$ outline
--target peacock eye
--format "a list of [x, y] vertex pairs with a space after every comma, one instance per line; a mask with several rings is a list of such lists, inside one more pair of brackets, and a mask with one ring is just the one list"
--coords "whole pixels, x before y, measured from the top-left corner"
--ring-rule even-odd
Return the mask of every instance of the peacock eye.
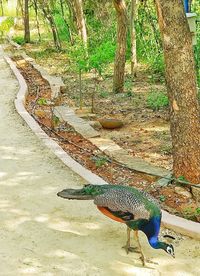
[[170, 254], [174, 253], [173, 252], [172, 248], [168, 246], [167, 248], [167, 252]]

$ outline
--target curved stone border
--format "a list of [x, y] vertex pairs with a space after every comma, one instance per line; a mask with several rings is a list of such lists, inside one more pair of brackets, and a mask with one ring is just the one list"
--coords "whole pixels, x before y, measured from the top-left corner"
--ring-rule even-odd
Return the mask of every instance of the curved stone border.
[[[53, 140], [41, 129], [39, 125], [31, 116], [26, 110], [24, 106], [25, 101], [27, 93], [27, 86], [25, 81], [21, 74], [12, 61], [8, 56], [4, 56], [5, 59], [14, 73], [19, 83], [20, 88], [15, 101], [15, 106], [17, 110], [21, 117], [25, 120], [28, 125], [33, 131], [45, 144], [48, 148], [52, 150], [57, 157], [66, 165], [76, 173], [86, 180], [88, 182], [92, 184], [109, 184], [100, 177], [96, 175], [84, 167], [74, 160]], [[165, 211], [162, 211], [163, 216], [162, 221], [162, 225], [168, 228], [193, 238], [200, 239], [200, 224], [172, 215]]]
[[28, 91], [28, 89], [25, 81], [23, 77], [12, 61], [8, 56], [4, 56], [4, 57], [6, 61], [9, 65], [17, 79], [19, 83], [20, 88], [16, 98], [15, 101], [15, 106], [17, 111], [20, 115], [26, 122], [28, 125], [39, 138], [43, 141], [45, 145], [53, 151], [58, 158], [62, 160], [62, 162], [83, 178], [88, 182], [92, 184], [96, 183], [101, 184], [107, 184], [104, 180], [87, 169], [85, 168], [69, 156], [60, 146], [43, 131], [39, 125], [33, 118], [26, 110], [24, 106], [25, 101]]

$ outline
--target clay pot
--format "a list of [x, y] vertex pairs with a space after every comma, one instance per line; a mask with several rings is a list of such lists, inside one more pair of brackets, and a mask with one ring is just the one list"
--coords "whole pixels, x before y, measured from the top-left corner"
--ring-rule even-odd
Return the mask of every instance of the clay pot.
[[119, 128], [123, 126], [123, 122], [120, 120], [116, 119], [112, 119], [102, 118], [104, 119], [99, 119], [99, 121], [103, 128], [108, 129], [112, 129]]

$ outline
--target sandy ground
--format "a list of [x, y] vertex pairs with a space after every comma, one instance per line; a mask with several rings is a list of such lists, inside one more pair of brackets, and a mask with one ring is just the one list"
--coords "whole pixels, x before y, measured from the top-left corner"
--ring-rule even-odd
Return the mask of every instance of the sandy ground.
[[67, 201], [57, 197], [55, 193], [66, 187], [79, 187], [86, 182], [66, 167], [43, 145], [24, 123], [15, 110], [13, 102], [18, 89], [18, 83], [12, 75], [8, 67], [2, 58], [2, 51], [0, 51], [0, 163], [0, 275], [101, 275], [105, 276], [110, 275], [200, 275], [200, 242], [178, 235], [175, 246], [176, 254], [176, 259], [171, 258], [163, 251], [151, 249], [145, 238], [141, 233], [141, 241], [146, 257], [159, 264], [151, 264], [143, 268], [139, 259], [139, 254], [135, 253], [127, 255], [121, 247], [125, 243], [126, 235], [125, 226], [111, 221], [98, 212], [92, 202]]

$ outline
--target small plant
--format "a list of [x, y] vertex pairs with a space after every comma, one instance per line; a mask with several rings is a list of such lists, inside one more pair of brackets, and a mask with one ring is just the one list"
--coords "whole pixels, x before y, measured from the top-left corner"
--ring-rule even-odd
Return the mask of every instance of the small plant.
[[161, 194], [159, 198], [161, 202], [164, 202], [166, 200], [166, 196], [162, 195]]
[[24, 37], [20, 36], [17, 36], [13, 38], [13, 41], [20, 45], [23, 45], [24, 43]]
[[[188, 185], [186, 184], [190, 182], [183, 176], [179, 176], [177, 179], [177, 182], [179, 182], [184, 185], [184, 184]], [[184, 182], [186, 183], [183, 183]]]
[[197, 207], [195, 210], [195, 214], [199, 216], [200, 214], [200, 207]]
[[132, 89], [133, 85], [132, 81], [128, 80], [124, 82], [126, 83], [124, 84], [125, 88], [125, 89], [130, 90]]
[[126, 94], [126, 96], [130, 98], [131, 97], [133, 96], [133, 93], [130, 91], [129, 90]]
[[37, 101], [37, 102], [40, 106], [45, 105], [47, 105], [47, 100], [44, 98], [39, 98]]
[[107, 98], [109, 95], [110, 94], [106, 91], [101, 91], [99, 95], [101, 98]]
[[97, 168], [101, 167], [102, 166], [103, 166], [109, 162], [110, 162], [110, 159], [108, 157], [104, 156], [94, 156], [93, 158], [92, 156], [92, 161], [94, 161]]
[[72, 62], [71, 67], [74, 67], [74, 70], [78, 73], [79, 81], [79, 108], [82, 109], [83, 105], [83, 99], [82, 78], [82, 74], [83, 72], [87, 72], [89, 68], [88, 67], [88, 52], [83, 42], [77, 36], [74, 46], [69, 48], [69, 56]]
[[55, 116], [57, 115], [53, 115], [52, 119], [54, 127], [59, 126], [57, 125], [61, 122], [60, 121], [59, 117]]
[[147, 99], [147, 107], [148, 107], [155, 111], [160, 109], [161, 108], [165, 107], [169, 105], [169, 101], [167, 95], [166, 95], [162, 92], [154, 91], [152, 91], [148, 94]]

